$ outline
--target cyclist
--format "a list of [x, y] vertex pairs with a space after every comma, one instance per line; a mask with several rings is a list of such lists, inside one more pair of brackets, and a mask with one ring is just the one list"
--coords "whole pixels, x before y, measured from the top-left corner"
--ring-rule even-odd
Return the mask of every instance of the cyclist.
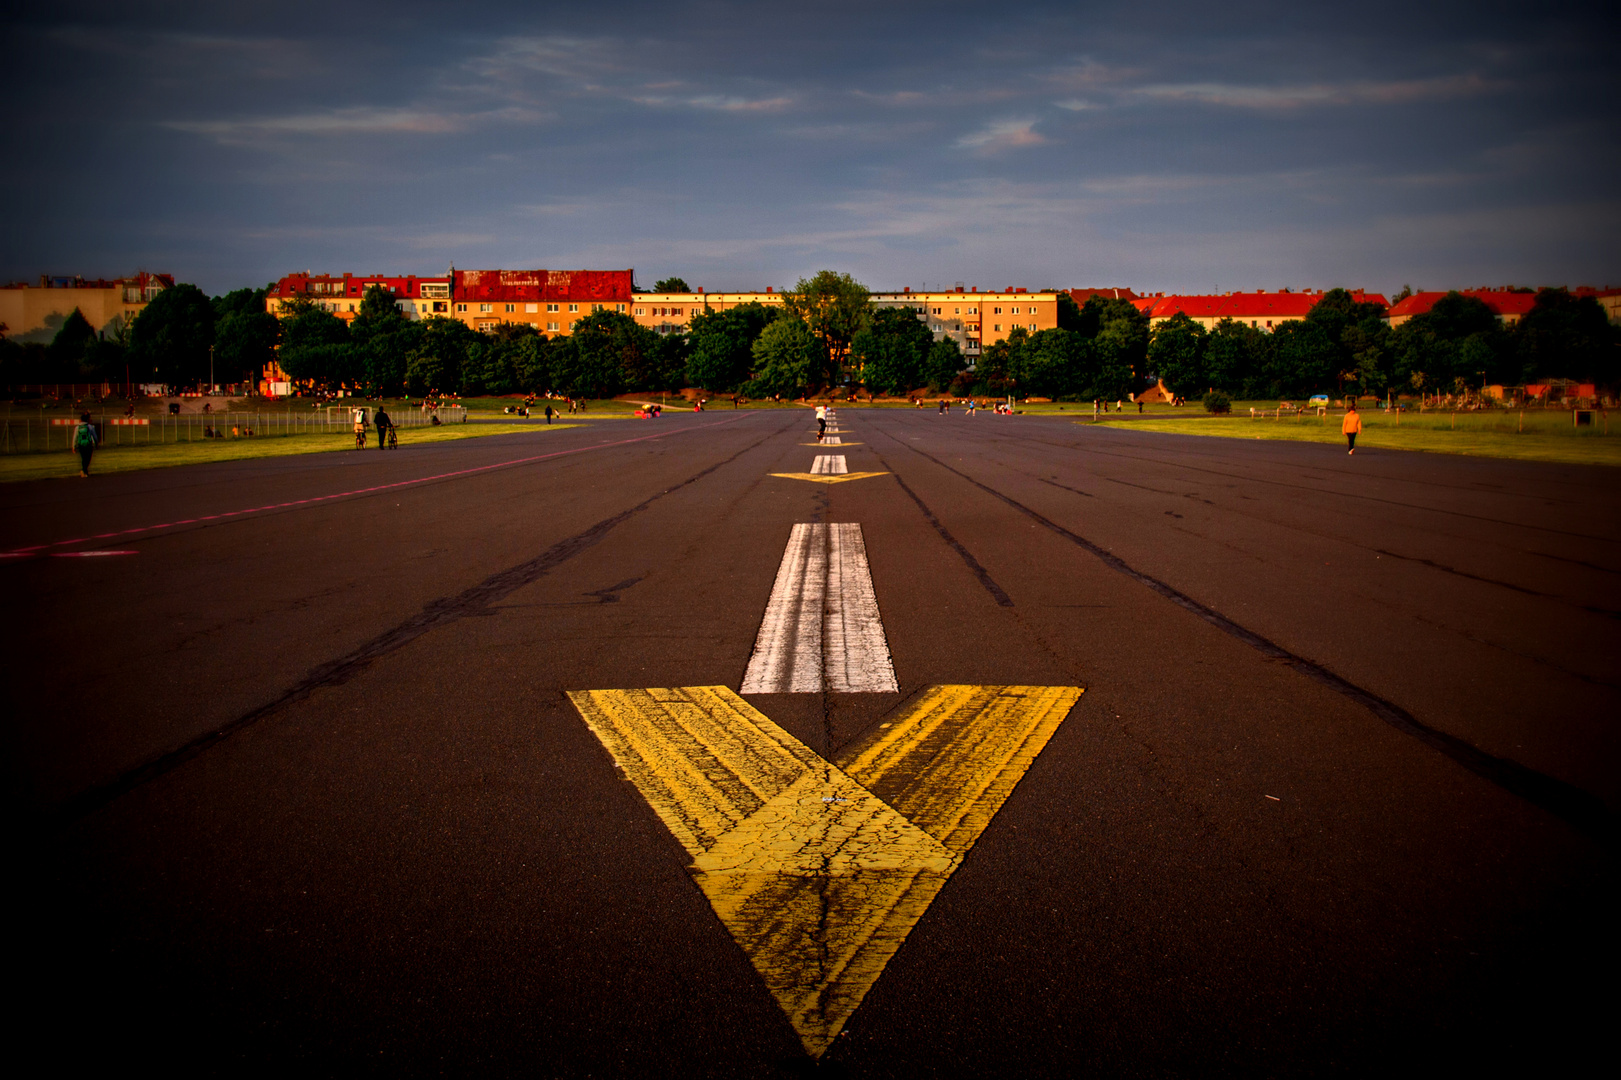
[[354, 412], [354, 429], [356, 449], [364, 449], [366, 441], [366, 430], [367, 426], [365, 413], [357, 408]]

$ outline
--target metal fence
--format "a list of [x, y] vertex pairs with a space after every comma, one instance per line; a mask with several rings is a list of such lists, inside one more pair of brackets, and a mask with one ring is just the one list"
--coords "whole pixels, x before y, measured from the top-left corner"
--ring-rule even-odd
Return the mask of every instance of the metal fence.
[[[134, 417], [92, 411], [92, 422], [96, 424], [102, 447], [202, 442], [218, 439], [269, 438], [308, 434], [353, 432], [355, 406], [319, 411], [229, 411]], [[0, 455], [68, 451], [80, 422], [77, 417], [12, 415], [0, 418]], [[403, 409], [389, 415], [392, 422], [401, 429], [433, 426], [435, 417], [442, 424], [466, 422], [467, 414], [463, 406], [442, 406], [434, 410]], [[373, 424], [374, 409], [366, 408], [367, 425]]]

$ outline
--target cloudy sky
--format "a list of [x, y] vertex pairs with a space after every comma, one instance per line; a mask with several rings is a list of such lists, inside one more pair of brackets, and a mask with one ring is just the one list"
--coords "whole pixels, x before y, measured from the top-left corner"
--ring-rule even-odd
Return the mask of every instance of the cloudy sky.
[[1129, 286], [1145, 292], [1359, 286], [1382, 291], [1513, 283], [1621, 285], [1621, 23], [1611, 5], [1445, 4], [797, 3], [393, 4], [67, 3], [6, 19], [1, 73], [11, 133], [0, 178], [0, 279], [160, 270], [218, 292], [296, 271], [426, 273], [462, 268], [634, 268], [643, 287], [671, 273], [713, 290], [783, 285], [823, 267], [847, 271], [870, 286]]

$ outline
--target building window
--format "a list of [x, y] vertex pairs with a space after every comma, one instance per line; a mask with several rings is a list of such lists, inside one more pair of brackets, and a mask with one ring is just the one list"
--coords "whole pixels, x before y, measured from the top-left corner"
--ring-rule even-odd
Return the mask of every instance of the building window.
[[1037, 324], [1035, 323], [1028, 324], [1028, 329], [1033, 332], [1037, 330]]
[[1002, 314], [1002, 310], [999, 306], [993, 308], [993, 314], [999, 315]]
[[525, 303], [525, 313], [538, 313], [538, 304], [534, 303]]
[[356, 306], [353, 302], [348, 305], [348, 311], [353, 312], [356, 310]]
[[1001, 328], [1000, 324], [996, 324], [992, 327], [994, 332], [1000, 332]]
[[559, 324], [556, 322], [548, 322], [547, 327], [548, 331], [556, 332], [559, 328]]
[[636, 308], [634, 314], [637, 316], [644, 316], [644, 308]]
[[480, 303], [478, 309], [480, 313], [490, 313], [493, 309], [491, 303]]
[[961, 308], [957, 306], [954, 310], [954, 314], [961, 315]]
[[579, 308], [577, 303], [572, 303], [568, 305], [568, 311], [571, 313], [578, 312]]
[[627, 305], [622, 303], [615, 306], [617, 311], [622, 313], [626, 311]]
[[420, 292], [423, 297], [428, 298], [448, 298], [449, 294], [449, 288], [448, 284], [431, 284], [425, 283], [420, 286]]
[[505, 311], [508, 313], [515, 313], [517, 307], [513, 304], [509, 303], [505, 305]]
[[545, 310], [549, 313], [555, 313], [559, 311], [559, 305], [554, 303], [548, 303]]
[[941, 308], [935, 307], [932, 313], [936, 315], [942, 314]]
[[1016, 315], [1020, 313], [1019, 307], [1015, 307], [1011, 308], [1011, 314]]
[[446, 312], [448, 309], [448, 303], [443, 301], [433, 303], [432, 308], [434, 312]]
[[977, 307], [970, 307], [967, 314], [974, 315], [978, 314]]

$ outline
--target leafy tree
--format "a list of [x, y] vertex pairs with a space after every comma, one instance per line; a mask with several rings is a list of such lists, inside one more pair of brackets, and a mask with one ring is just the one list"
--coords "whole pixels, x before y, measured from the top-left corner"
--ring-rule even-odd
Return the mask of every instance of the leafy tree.
[[656, 391], [673, 392], [682, 388], [686, 381], [686, 373], [690, 360], [690, 342], [688, 336], [678, 333], [672, 333], [665, 335], [656, 335], [650, 366], [645, 372], [643, 388]]
[[[1019, 386], [1026, 394], [1056, 398], [1072, 396], [1084, 385], [1089, 385], [1093, 364], [1092, 341], [1075, 331], [1057, 328], [1039, 331], [1031, 336], [1019, 354], [1019, 370], [1015, 373]], [[1080, 308], [1071, 302], [1077, 314]]]
[[[1146, 360], [1147, 332], [1147, 318], [1132, 307], [1130, 316], [1120, 312], [1104, 321], [1093, 342], [1095, 365], [1092, 372], [1091, 385], [1080, 390], [1080, 397], [1121, 400], [1133, 393]], [[1111, 300], [1105, 303], [1123, 303]]]
[[1266, 355], [1266, 334], [1259, 329], [1229, 318], [1220, 320], [1210, 333], [1205, 344], [1206, 375], [1211, 386], [1232, 393], [1245, 393], [1261, 374]]
[[233, 381], [254, 376], [273, 359], [280, 336], [280, 323], [265, 307], [267, 290], [244, 288], [214, 298], [212, 302], [216, 316], [215, 335], [215, 359], [217, 376]]
[[827, 368], [828, 360], [824, 342], [803, 319], [791, 316], [774, 319], [762, 332], [753, 347], [754, 374], [745, 391], [755, 397], [768, 397], [779, 394], [792, 397], [815, 387]]
[[156, 376], [157, 380], [173, 386], [198, 384], [208, 378], [209, 350], [214, 341], [215, 315], [208, 297], [193, 284], [179, 283], [156, 294], [136, 318], [131, 328], [129, 352], [132, 369], [143, 377]]
[[1082, 309], [1067, 290], [1051, 290], [1057, 292], [1057, 328], [1069, 331], [1078, 331], [1082, 329]]
[[1411, 319], [1383, 339], [1377, 366], [1365, 362], [1376, 358], [1364, 354], [1359, 363], [1359, 383], [1377, 392], [1381, 378], [1387, 386], [1442, 392], [1460, 385], [1477, 387], [1487, 378], [1515, 380], [1511, 348], [1492, 310], [1480, 299], [1451, 292], [1437, 301], [1429, 311]]
[[967, 367], [960, 347], [953, 337], [946, 336], [930, 345], [922, 373], [925, 381], [935, 392], [942, 392], [949, 388], [955, 379]]
[[1207, 331], [1184, 312], [1180, 311], [1153, 329], [1147, 351], [1150, 376], [1162, 380], [1167, 388], [1180, 397], [1197, 397], [1210, 388], [1206, 359]]
[[660, 336], [635, 322], [630, 316], [614, 312], [596, 312], [575, 323], [570, 339], [573, 346], [569, 367], [562, 373], [567, 381], [564, 389], [581, 396], [610, 397], [627, 388], [644, 388], [657, 379], [660, 372]]
[[420, 336], [406, 357], [405, 385], [412, 395], [459, 392], [463, 385], [463, 368], [472, 346], [481, 342], [481, 336], [461, 321], [437, 315], [421, 322]]
[[863, 380], [869, 388], [879, 392], [896, 393], [912, 390], [922, 382], [924, 364], [933, 343], [933, 334], [910, 308], [891, 307], [874, 311], [869, 325], [856, 333], [851, 344], [851, 359], [860, 367]]
[[1291, 320], [1281, 324], [1272, 333], [1269, 363], [1266, 371], [1274, 394], [1296, 396], [1329, 389], [1338, 373], [1339, 351], [1320, 326], [1306, 320]]
[[401, 311], [395, 297], [380, 285], [373, 284], [367, 287], [362, 297], [358, 311], [350, 327], [350, 332], [357, 342], [364, 343], [375, 335], [394, 333], [409, 321]]
[[[849, 275], [823, 270], [810, 279], [801, 279], [794, 288], [783, 292], [783, 310], [804, 323], [821, 343], [828, 371], [835, 379], [842, 376], [848, 363], [851, 344], [855, 336], [869, 322], [869, 291]], [[811, 372], [809, 385], [821, 385], [824, 372]]]
[[707, 307], [691, 319], [686, 337], [690, 348], [686, 378], [688, 384], [723, 393], [731, 393], [748, 380], [753, 361], [752, 346], [775, 314], [759, 303], [750, 303], [722, 311], [712, 311]]
[[1609, 321], [1601, 305], [1591, 297], [1577, 297], [1563, 289], [1544, 288], [1537, 293], [1533, 308], [1514, 329], [1513, 345], [1522, 381], [1544, 377], [1590, 379], [1601, 385], [1614, 386], [1621, 374], [1617, 353], [1619, 348], [1617, 330]]
[[655, 281], [652, 291], [656, 293], [689, 293], [693, 291], [682, 277], [674, 276]]
[[58, 381], [71, 382], [77, 380], [87, 349], [98, 338], [95, 330], [76, 306], [58, 330], [47, 348], [47, 357], [51, 369], [62, 377]]

